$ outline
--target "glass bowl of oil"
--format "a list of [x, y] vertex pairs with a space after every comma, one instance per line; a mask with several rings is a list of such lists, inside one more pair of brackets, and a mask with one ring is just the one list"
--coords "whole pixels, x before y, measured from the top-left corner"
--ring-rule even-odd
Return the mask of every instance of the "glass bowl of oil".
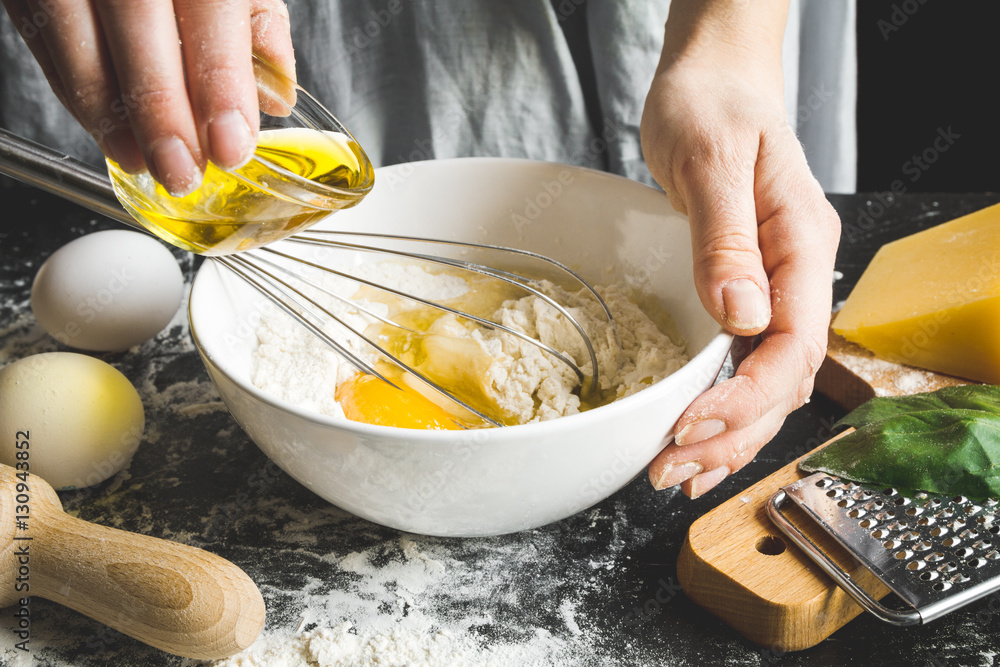
[[360, 202], [374, 185], [374, 169], [367, 155], [346, 128], [315, 98], [260, 57], [253, 57], [260, 110], [260, 131], [257, 147], [251, 160], [241, 168], [227, 170], [208, 163], [200, 188], [183, 197], [173, 197], [146, 172], [127, 174], [112, 159], [107, 161], [108, 171], [116, 194], [124, 208], [144, 227], [168, 243], [201, 255], [225, 255], [254, 248], [280, 239], [311, 226], [334, 211], [349, 208]]

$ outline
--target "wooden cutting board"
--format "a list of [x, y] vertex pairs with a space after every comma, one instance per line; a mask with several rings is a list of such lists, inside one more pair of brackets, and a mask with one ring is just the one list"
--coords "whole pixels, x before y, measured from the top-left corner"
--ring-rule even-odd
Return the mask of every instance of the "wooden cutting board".
[[877, 396], [894, 396], [933, 391], [949, 386], [969, 384], [969, 380], [917, 368], [880, 359], [866, 349], [845, 339], [834, 332], [831, 327], [826, 358], [816, 376], [815, 389], [830, 398], [847, 410], [852, 410], [868, 400]]
[[[678, 558], [678, 576], [681, 587], [690, 598], [751, 640], [777, 654], [805, 649], [820, 642], [863, 611], [859, 606], [771, 523], [765, 512], [765, 505], [773, 492], [807, 475], [798, 470], [798, 459], [698, 519], [690, 528]], [[782, 507], [791, 520], [874, 597], [880, 598], [889, 592], [871, 573], [857, 563], [829, 536], [814, 527], [792, 503]]]
[[[798, 470], [799, 458], [703, 516], [691, 526], [678, 559], [678, 577], [683, 590], [692, 599], [752, 641], [777, 654], [812, 647], [864, 611], [770, 522], [764, 506], [776, 490], [808, 475]], [[970, 382], [962, 379], [883, 361], [866, 350], [831, 332], [827, 357], [816, 379], [816, 389], [849, 411], [875, 396], [907, 395]], [[781, 508], [797, 526], [877, 600], [890, 592], [866, 569], [859, 564], [829, 536], [820, 530], [791, 502]]]

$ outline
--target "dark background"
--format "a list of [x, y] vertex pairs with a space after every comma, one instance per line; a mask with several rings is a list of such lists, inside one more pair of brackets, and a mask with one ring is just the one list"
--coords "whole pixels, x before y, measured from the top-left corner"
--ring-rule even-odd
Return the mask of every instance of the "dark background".
[[[858, 0], [857, 21], [859, 71], [858, 110], [859, 159], [858, 192], [887, 191], [894, 179], [903, 181], [907, 192], [997, 192], [1000, 179], [1000, 165], [994, 157], [1000, 149], [1000, 119], [997, 100], [1000, 96], [1000, 2], [979, 0], [948, 2], [944, 0]], [[946, 151], [935, 153], [934, 142], [940, 131], [950, 129], [957, 136]], [[923, 169], [912, 161], [929, 149], [934, 161]]]

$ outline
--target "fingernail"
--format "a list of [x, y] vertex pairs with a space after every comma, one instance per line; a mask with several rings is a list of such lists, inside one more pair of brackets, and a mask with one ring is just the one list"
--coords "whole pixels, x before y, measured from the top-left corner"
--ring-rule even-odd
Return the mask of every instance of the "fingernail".
[[758, 329], [767, 325], [770, 319], [770, 303], [755, 282], [745, 278], [740, 278], [732, 281], [723, 286], [722, 291], [726, 320], [735, 328], [747, 330]]
[[121, 169], [130, 174], [138, 173], [145, 168], [143, 156], [130, 130], [126, 129], [112, 132], [104, 137], [104, 142], [110, 157]]
[[661, 490], [674, 486], [702, 472], [702, 465], [696, 462], [689, 462], [678, 465], [671, 464], [665, 467], [661, 474], [659, 479], [653, 484], [654, 489]]
[[181, 197], [191, 193], [201, 184], [202, 173], [192, 156], [186, 144], [178, 137], [169, 137], [158, 142], [151, 151], [151, 160], [154, 166], [157, 178], [173, 197]]
[[723, 421], [716, 419], [707, 419], [692, 423], [682, 429], [675, 437], [675, 444], [682, 446], [697, 443], [722, 433], [726, 430], [726, 425]]
[[240, 111], [232, 110], [217, 115], [208, 124], [208, 137], [212, 161], [224, 168], [237, 168], [246, 164], [252, 156], [255, 148], [255, 144], [251, 130], [245, 117]]
[[726, 466], [721, 466], [712, 470], [696, 475], [692, 480], [690, 498], [695, 499], [703, 495], [716, 486], [730, 474], [730, 469]]

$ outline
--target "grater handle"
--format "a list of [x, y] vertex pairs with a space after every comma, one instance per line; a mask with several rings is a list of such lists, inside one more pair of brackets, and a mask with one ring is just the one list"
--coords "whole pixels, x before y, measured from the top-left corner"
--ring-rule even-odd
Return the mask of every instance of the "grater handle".
[[789, 498], [783, 489], [773, 494], [765, 506], [767, 514], [771, 521], [864, 609], [883, 621], [898, 626], [910, 626], [922, 624], [923, 620], [918, 610], [899, 611], [888, 608], [875, 599], [856, 582], [853, 578], [822, 551], [783, 514], [780, 507]]

